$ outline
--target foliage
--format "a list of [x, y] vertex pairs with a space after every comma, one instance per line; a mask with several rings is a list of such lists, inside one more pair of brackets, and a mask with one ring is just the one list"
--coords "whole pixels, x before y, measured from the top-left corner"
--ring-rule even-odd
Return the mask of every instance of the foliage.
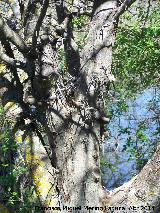
[[88, 24], [87, 24], [89, 20], [90, 19], [86, 16], [83, 15], [79, 17], [74, 17], [72, 20], [72, 26], [74, 30], [73, 33], [74, 31], [74, 35], [77, 46], [78, 44], [79, 51], [81, 51], [85, 45], [86, 43], [87, 34]]
[[[112, 135], [107, 139], [111, 142], [116, 141], [114, 150], [111, 155], [118, 155], [118, 159], [123, 158], [118, 154], [122, 152], [128, 161], [128, 166], [130, 162], [134, 162], [137, 172], [139, 172], [154, 152], [159, 142], [159, 138], [158, 134], [159, 130], [159, 125], [158, 120], [156, 120], [159, 110], [159, 100], [156, 94], [148, 104], [148, 113], [144, 119], [138, 118], [134, 125], [131, 125], [134, 116], [131, 111], [131, 106], [127, 103], [134, 101], [138, 94], [142, 94], [146, 89], [159, 86], [160, 54], [159, 44], [160, 26], [159, 20], [160, 18], [160, 14], [158, 8], [152, 8], [148, 15], [146, 22], [146, 12], [144, 12], [144, 8], [137, 8], [137, 14], [132, 17], [131, 12], [127, 12], [121, 17], [117, 33], [113, 54], [113, 61], [112, 70], [116, 78], [116, 82], [112, 86], [108, 98], [111, 100], [107, 102], [107, 113], [112, 118], [111, 121], [116, 122], [117, 127], [113, 130], [113, 126], [106, 128], [112, 128]], [[111, 161], [106, 156], [106, 162], [110, 162], [111, 166], [108, 166], [108, 164], [102, 163], [101, 167], [108, 173], [112, 170], [111, 168], [119, 169], [120, 164], [119, 160], [114, 161], [114, 156]], [[127, 119], [128, 115], [128, 127], [127, 124], [121, 126], [121, 120], [123, 116]], [[151, 131], [151, 124], [157, 128]], [[149, 115], [153, 117], [149, 121]], [[116, 148], [121, 146], [123, 144], [122, 148]]]
[[100, 162], [101, 166], [102, 172], [104, 175], [105, 171], [104, 172], [105, 168], [109, 168], [113, 173], [114, 171], [115, 173], [116, 169], [112, 163], [108, 161], [105, 160], [107, 159], [102, 158]]
[[74, 17], [72, 20], [72, 22], [73, 28], [77, 30], [82, 29], [82, 26], [83, 28], [86, 24], [88, 17], [83, 15], [79, 16], [81, 17]]
[[67, 70], [66, 55], [64, 54], [66, 54], [63, 48], [62, 47], [58, 49], [58, 53], [59, 65], [59, 69], [62, 74], [65, 74]]
[[82, 33], [81, 32], [80, 36], [77, 37], [77, 41], [76, 42], [78, 46], [79, 50], [82, 50], [84, 47], [86, 43], [86, 40], [87, 36], [86, 32]]
[[[12, 126], [11, 122], [5, 117], [5, 113], [3, 107], [0, 107], [0, 175], [0, 187], [2, 193], [0, 199], [0, 203], [2, 204], [12, 211], [14, 210], [15, 211], [20, 213], [31, 212], [31, 206], [35, 205], [37, 201], [37, 197], [35, 193], [34, 187], [31, 184], [31, 182], [29, 176], [29, 172], [28, 168], [23, 165], [15, 161], [18, 159], [18, 150], [20, 145], [16, 143], [13, 133]], [[24, 187], [22, 191], [20, 191], [21, 185]], [[26, 185], [26, 180], [30, 181]]]
[[[136, 97], [137, 94], [144, 91], [147, 88], [154, 86], [159, 86], [160, 55], [159, 42], [160, 28], [160, 24], [158, 20], [160, 19], [160, 14], [158, 8], [154, 8], [148, 13], [147, 22], [143, 23], [146, 15], [143, 8], [139, 8], [139, 13], [137, 13], [137, 17], [133, 17], [130, 12], [126, 12], [122, 18], [122, 22], [119, 27], [116, 38], [116, 42], [114, 47], [113, 64], [113, 72], [117, 80], [114, 86], [115, 94], [115, 98], [118, 99], [118, 103], [114, 107], [114, 113], [119, 116], [128, 110], [127, 98]], [[149, 140], [143, 131], [142, 124], [137, 127], [136, 135], [135, 136], [139, 143], [145, 143]], [[140, 158], [137, 146], [132, 144], [138, 143], [132, 141], [129, 136], [125, 145], [124, 150], [125, 150], [132, 145], [130, 152]]]
[[[160, 16], [159, 12], [155, 10], [150, 14], [148, 22], [150, 22], [146, 26], [142, 28], [140, 21], [135, 21], [132, 25], [128, 26], [124, 24], [118, 28], [114, 50], [113, 63], [113, 72], [117, 80], [116, 85], [116, 90], [120, 95], [120, 96], [124, 98], [131, 97], [138, 92], [142, 91], [146, 88], [150, 87], [153, 85], [158, 85], [159, 81], [159, 76], [160, 64], [159, 66], [160, 57], [159, 40], [158, 40], [160, 32], [160, 27], [159, 20]], [[128, 13], [125, 15], [128, 20]], [[132, 22], [131, 17], [129, 22], [133, 23]]]

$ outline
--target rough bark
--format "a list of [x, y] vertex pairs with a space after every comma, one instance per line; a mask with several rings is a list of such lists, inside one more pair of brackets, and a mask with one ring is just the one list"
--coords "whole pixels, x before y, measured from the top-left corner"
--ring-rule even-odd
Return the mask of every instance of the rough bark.
[[[60, 206], [64, 212], [68, 210], [72, 207], [73, 212], [77, 212], [76, 207], [81, 207], [83, 213], [88, 212], [87, 206], [93, 207], [94, 212], [107, 211], [103, 206], [108, 206], [153, 205], [158, 206], [159, 192], [158, 185], [159, 187], [159, 149], [155, 154], [153, 158], [144, 168], [141, 173], [128, 183], [110, 193], [106, 193], [103, 188], [101, 183], [100, 160], [100, 144], [103, 136], [104, 124], [109, 121], [104, 112], [104, 99], [107, 93], [110, 82], [115, 80], [111, 72], [112, 56], [112, 49], [115, 38], [115, 26], [119, 17], [134, 1], [124, 1], [118, 8], [118, 1], [114, 0], [106, 1], [94, 1], [92, 17], [86, 45], [80, 55], [75, 47], [70, 23], [74, 15], [80, 13], [76, 11], [67, 11], [62, 1], [56, 4], [48, 0], [43, 2], [42, 8], [39, 1], [29, 1], [22, 10], [23, 2], [21, 2], [21, 14], [25, 30], [24, 34], [20, 31], [21, 36], [7, 25], [1, 17], [0, 20], [0, 28], [2, 31], [1, 40], [8, 39], [23, 55], [16, 60], [6, 52], [0, 54], [1, 59], [9, 66], [14, 68], [14, 77], [8, 80], [6, 75], [3, 76], [2, 87], [5, 87], [9, 80], [10, 88], [15, 88], [15, 81], [24, 87], [19, 87], [13, 100], [18, 103], [21, 113], [21, 117], [19, 117], [19, 124], [22, 129], [28, 129], [34, 132], [33, 142], [35, 155], [40, 157], [38, 160], [44, 163], [43, 171], [47, 171], [44, 177], [53, 184], [53, 188], [47, 193], [39, 193], [41, 199], [42, 205], [50, 205]], [[63, 38], [65, 50], [67, 54], [68, 72], [64, 77], [60, 72], [58, 68], [57, 40]], [[22, 69], [27, 76], [24, 81], [19, 77]], [[44, 140], [40, 132], [42, 128], [48, 139]], [[37, 169], [33, 168], [33, 179], [35, 174], [40, 176]], [[20, 96], [21, 97], [18, 101], [15, 96]], [[40, 140], [36, 139], [34, 133], [38, 136]], [[149, 182], [152, 177], [152, 186]], [[40, 148], [38, 151], [37, 147], [37, 143]], [[53, 171], [48, 172], [48, 168]], [[44, 179], [38, 178], [42, 182]], [[75, 60], [71, 61], [73, 56]], [[151, 198], [154, 193], [154, 199]], [[19, 58], [23, 58], [22, 62]], [[40, 167], [37, 163], [36, 167]], [[96, 209], [94, 207], [100, 207]]]
[[[105, 193], [104, 192], [101, 185], [99, 144], [100, 138], [99, 134], [97, 134], [97, 130], [101, 124], [97, 122], [96, 113], [100, 113], [99, 117], [100, 117], [104, 107], [104, 95], [107, 91], [107, 85], [113, 78], [111, 74], [112, 51], [112, 47], [115, 35], [113, 19], [114, 11], [116, 7], [116, 1], [108, 1], [99, 6], [95, 11], [91, 24], [91, 28], [88, 37], [88, 42], [82, 54], [81, 69], [79, 74], [78, 85], [75, 93], [74, 100], [68, 103], [67, 101], [55, 106], [59, 112], [54, 124], [47, 125], [49, 126], [56, 126], [62, 115], [61, 123], [61, 128], [54, 142], [56, 147], [54, 151], [56, 155], [56, 167], [58, 171], [58, 188], [60, 192], [62, 205], [70, 207], [87, 206], [102, 206], [102, 199]], [[55, 115], [52, 111], [54, 106], [47, 113], [55, 119]], [[87, 212], [89, 211], [83, 208], [83, 212]], [[100, 33], [103, 29], [103, 35]], [[95, 212], [99, 212], [99, 210], [95, 210]]]
[[138, 175], [136, 176], [128, 182], [116, 189], [110, 194], [110, 198], [108, 201], [109, 205], [114, 206], [123, 206], [133, 211], [134, 212], [136, 211], [140, 213], [143, 212], [159, 212], [160, 204], [160, 147], [158, 147], [151, 160], [148, 161], [148, 162]]

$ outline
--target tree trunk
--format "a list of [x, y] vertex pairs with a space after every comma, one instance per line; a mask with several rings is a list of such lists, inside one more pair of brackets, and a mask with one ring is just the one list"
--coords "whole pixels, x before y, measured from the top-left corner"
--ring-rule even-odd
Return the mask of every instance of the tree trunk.
[[[115, 28], [116, 22], [115, 20], [134, 0], [125, 0], [121, 7], [117, 7], [119, 2], [115, 0], [103, 1], [94, 0], [92, 19], [90, 23], [90, 29], [88, 34], [87, 43], [80, 56], [76, 52], [70, 27], [70, 23], [72, 16], [67, 14], [64, 8], [61, 14], [57, 13], [56, 19], [59, 21], [59, 28], [55, 29], [51, 24], [55, 19], [55, 11], [62, 11], [58, 9], [63, 5], [46, 0], [44, 0], [42, 8], [40, 2], [34, 1], [33, 4], [32, 12], [29, 11], [32, 4], [26, 7], [27, 14], [24, 18], [24, 28], [26, 27], [23, 37], [25, 41], [8, 27], [0, 16], [0, 28], [2, 32], [0, 39], [5, 39], [14, 44], [23, 55], [26, 62], [20, 63], [11, 56], [4, 54], [0, 55], [1, 59], [14, 68], [12, 81], [6, 80], [8, 78], [3, 77], [2, 82], [7, 89], [8, 81], [13, 92], [15, 86], [19, 87], [15, 94], [8, 95], [8, 91], [6, 96], [20, 105], [22, 117], [18, 120], [22, 126], [34, 132], [31, 137], [32, 141], [30, 145], [31, 148], [30, 165], [33, 171], [33, 180], [37, 176], [35, 183], [43, 206], [60, 206], [62, 212], [68, 211], [77, 212], [81, 211], [84, 212], [111, 212], [109, 206], [115, 207], [120, 205], [127, 209], [131, 206], [148, 205], [153, 205], [158, 206], [159, 202], [159, 149], [155, 154], [153, 158], [144, 168], [139, 175], [126, 184], [112, 192], [106, 192], [103, 188], [101, 181], [100, 160], [100, 152], [104, 131], [104, 124], [109, 121], [104, 112], [104, 100], [107, 93], [110, 82], [114, 81], [114, 77], [111, 72], [112, 56], [112, 49], [115, 38]], [[56, 47], [56, 43], [58, 39], [54, 34], [56, 30], [60, 33], [65, 35], [64, 42], [65, 50], [68, 55], [67, 60], [73, 60], [69, 57], [75, 57], [72, 63], [68, 63], [68, 74], [64, 76], [58, 71], [58, 55]], [[28, 78], [22, 81], [16, 73], [17, 66], [21, 66], [26, 65], [22, 68], [27, 74]], [[47, 186], [48, 192], [43, 192], [39, 189], [45, 178], [49, 184]], [[47, 141], [42, 138], [41, 131], [47, 135]], [[39, 163], [35, 165], [33, 158]], [[144, 211], [138, 208], [138, 212], [144, 212]], [[39, 139], [35, 138], [35, 132]], [[39, 168], [43, 163], [43, 169]], [[39, 177], [43, 174], [43, 178]]]
[[[88, 41], [83, 51], [77, 88], [74, 95], [74, 99], [68, 102], [63, 100], [63, 102], [59, 101], [49, 108], [47, 114], [50, 118], [51, 123], [48, 123], [51, 132], [53, 133], [53, 129], [51, 127], [55, 126], [58, 129], [54, 129], [56, 133], [51, 142], [55, 147], [53, 151], [54, 155], [55, 166], [58, 171], [57, 178], [57, 186], [61, 199], [61, 205], [71, 207], [82, 207], [87, 206], [94, 207], [103, 207], [102, 203], [105, 193], [102, 188], [100, 166], [100, 143], [101, 137], [99, 133], [100, 129], [100, 124], [104, 125], [105, 118], [103, 113], [104, 107], [104, 97], [107, 92], [107, 87], [114, 78], [111, 73], [112, 53], [112, 48], [115, 37], [115, 33], [113, 20], [114, 10], [117, 4], [116, 1], [108, 1], [95, 8], [90, 30], [88, 36]], [[85, 207], [82, 212], [88, 212], [87, 207]], [[95, 210], [94, 212], [99, 212], [99, 210]], [[56, 114], [52, 111], [56, 111]]]

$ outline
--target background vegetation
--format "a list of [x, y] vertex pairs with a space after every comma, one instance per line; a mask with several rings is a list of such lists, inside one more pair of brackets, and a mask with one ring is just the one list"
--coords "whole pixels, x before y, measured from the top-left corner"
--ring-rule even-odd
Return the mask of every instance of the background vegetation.
[[[160, 36], [160, 25], [159, 23], [160, 15], [158, 4], [152, 5], [135, 5], [127, 12], [122, 16], [118, 27], [115, 45], [114, 47], [113, 64], [112, 70], [117, 81], [112, 85], [108, 96], [109, 101], [106, 108], [107, 112], [112, 117], [110, 124], [106, 128], [109, 132], [109, 136], [105, 145], [105, 149], [108, 154], [102, 158], [102, 170], [104, 173], [104, 181], [106, 186], [113, 188], [122, 184], [140, 171], [153, 154], [160, 141], [159, 132], [160, 134], [160, 92], [159, 88], [160, 76], [159, 69], [160, 71]], [[105, 173], [110, 174], [106, 178]]]

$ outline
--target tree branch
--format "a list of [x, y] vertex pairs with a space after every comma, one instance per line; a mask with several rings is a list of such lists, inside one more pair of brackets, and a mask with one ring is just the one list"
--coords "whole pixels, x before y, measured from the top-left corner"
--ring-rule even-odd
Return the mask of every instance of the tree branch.
[[121, 15], [133, 4], [136, 0], [125, 0], [118, 9], [114, 17], [115, 20], [117, 20], [120, 16]]
[[[128, 182], [119, 187], [112, 192], [111, 192], [109, 201], [108, 201], [111, 206], [116, 204], [117, 206], [119, 205], [123, 206], [123, 205], [127, 207], [133, 205], [137, 207], [149, 206], [155, 208], [151, 210], [156, 210], [156, 208], [158, 208], [160, 204], [159, 195], [160, 197], [160, 146], [159, 146], [153, 156], [144, 167], [138, 175], [133, 178]], [[138, 213], [143, 213], [145, 209], [139, 209]], [[151, 212], [155, 212], [157, 211], [153, 211]]]
[[0, 39], [3, 40], [5, 39], [8, 40], [14, 44], [18, 49], [18, 50], [24, 54], [26, 54], [28, 51], [28, 49], [25, 44], [21, 37], [8, 26], [5, 22], [1, 16], [0, 17], [0, 31], [1, 29]]
[[32, 40], [32, 44], [35, 46], [37, 43], [37, 39], [39, 35], [40, 28], [42, 24], [42, 23], [47, 11], [49, 3], [49, 0], [45, 0], [41, 10], [40, 15], [37, 22], [34, 32]]
[[25, 67], [25, 63], [24, 63], [20, 61], [14, 60], [16, 59], [11, 58], [4, 53], [2, 52], [0, 52], [0, 59], [6, 63], [7, 64], [14, 67], [23, 69]]

